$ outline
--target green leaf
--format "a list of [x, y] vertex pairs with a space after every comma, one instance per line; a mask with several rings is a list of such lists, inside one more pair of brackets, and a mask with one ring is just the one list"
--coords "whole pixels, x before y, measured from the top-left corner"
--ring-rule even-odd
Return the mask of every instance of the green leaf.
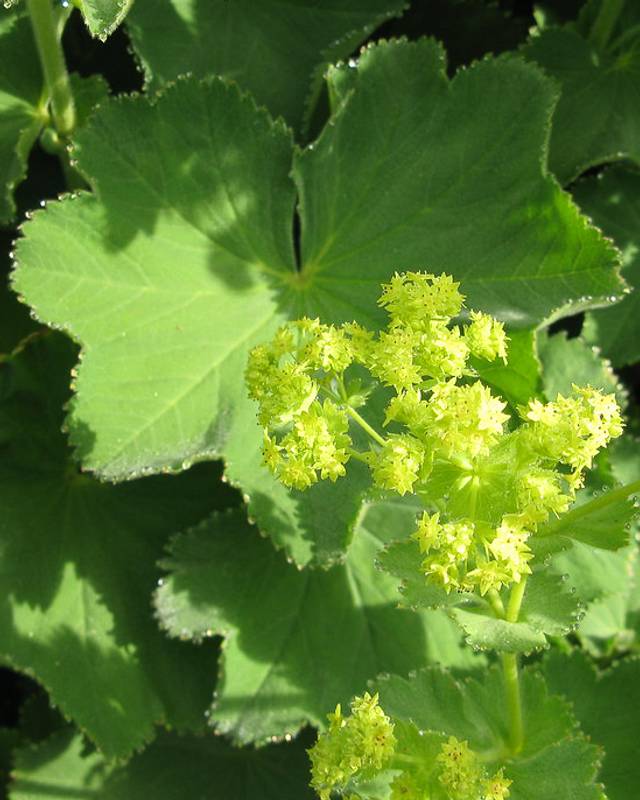
[[[100, 195], [69, 198], [37, 215], [28, 241], [19, 242], [18, 258], [36, 264], [37, 283], [21, 270], [15, 283], [19, 291], [29, 294], [43, 317], [60, 324], [86, 344], [70, 424], [71, 436], [85, 465], [109, 480], [182, 467], [226, 450], [231, 480], [240, 479], [264, 530], [277, 531], [276, 542], [287, 545], [302, 564], [311, 557], [311, 536], [303, 526], [308, 519], [320, 516], [320, 539], [328, 526], [318, 508], [328, 507], [326, 487], [318, 492], [319, 501], [302, 508], [301, 499], [278, 486], [260, 462], [261, 435], [243, 381], [247, 349], [270, 336], [284, 318], [278, 308], [276, 290], [286, 294], [296, 278], [289, 229], [294, 193], [288, 177], [291, 141], [283, 125], [274, 124], [235, 89], [218, 81], [202, 85], [190, 80], [171, 89], [153, 106], [143, 99], [113, 102], [97, 116], [92, 134], [79, 136], [78, 167], [93, 176]], [[341, 526], [335, 525], [343, 547], [348, 522], [356, 515], [360, 500], [347, 503], [340, 485]], [[99, 364], [104, 359], [113, 365], [105, 372]], [[72, 217], [75, 233], [66, 223]]]
[[137, 800], [148, 795], [157, 800], [175, 800], [187, 798], [204, 798], [214, 800], [312, 800], [313, 794], [308, 786], [308, 760], [300, 743], [274, 745], [258, 750], [233, 748], [218, 737], [181, 737], [174, 734], [163, 734], [144, 752], [137, 755], [124, 767], [118, 767], [105, 761], [98, 753], [88, 750], [81, 736], [68, 729], [35, 747], [26, 747], [18, 751], [10, 800], [41, 800], [46, 797], [75, 798], [94, 798], [98, 800]]
[[384, 21], [400, 12], [408, 4], [403, 0], [343, 0], [338, 4], [323, 4], [314, 0], [300, 0], [284, 8], [279, 0], [209, 0], [205, 3], [194, 0], [137, 0], [127, 24], [134, 48], [143, 65], [149, 85], [155, 90], [187, 72], [199, 77], [215, 74], [230, 78], [252, 93], [258, 103], [265, 105], [274, 116], [280, 115], [296, 129], [309, 118], [321, 88], [322, 74], [329, 62], [346, 57]]
[[539, 353], [543, 368], [542, 379], [544, 393], [549, 401], [554, 401], [559, 392], [566, 396], [571, 394], [573, 385], [582, 386], [589, 385], [607, 393], [615, 393], [620, 406], [625, 407], [628, 400], [628, 392], [618, 379], [607, 360], [600, 358], [598, 351], [580, 338], [568, 338], [567, 333], [562, 331], [551, 336], [543, 333], [539, 337]]
[[543, 570], [534, 572], [527, 585], [519, 621], [514, 623], [496, 617], [488, 603], [475, 595], [452, 592], [448, 594], [426, 578], [421, 567], [422, 557], [415, 541], [405, 539], [390, 544], [379, 556], [380, 567], [402, 581], [398, 590], [402, 597], [401, 605], [411, 608], [446, 608], [450, 616], [465, 632], [467, 644], [478, 650], [494, 649], [503, 652], [531, 652], [546, 646], [546, 634], [553, 636], [566, 634], [576, 626], [580, 610], [579, 601], [572, 591], [563, 585], [560, 577], [552, 575]]
[[549, 747], [538, 756], [525, 760], [515, 762], [509, 769], [515, 787], [510, 796], [511, 800], [555, 800], [559, 798], [566, 800], [603, 800], [599, 782], [596, 782], [601, 758], [600, 751], [584, 737], [577, 737], [565, 739]]
[[213, 469], [201, 469], [178, 478], [159, 477], [117, 487], [98, 483], [80, 473], [71, 461], [64, 436], [59, 432], [70, 370], [77, 350], [56, 333], [32, 341], [22, 352], [0, 365], [3, 401], [0, 407], [0, 439], [3, 455], [0, 467], [0, 657], [40, 681], [65, 715], [74, 719], [109, 757], [124, 757], [154, 737], [154, 724], [164, 722], [178, 729], [201, 728], [215, 681], [216, 648], [197, 649], [187, 644], [168, 641], [156, 627], [148, 600], [160, 574], [155, 565], [171, 532], [193, 523], [226, 500], [227, 493], [218, 488]]
[[470, 611], [463, 609], [454, 609], [451, 613], [453, 618], [465, 632], [467, 644], [478, 650], [495, 650], [502, 653], [530, 653], [546, 647], [546, 638], [544, 634], [523, 622], [512, 623], [502, 619], [491, 617], [485, 613]]
[[530, 330], [514, 330], [509, 332], [508, 355], [508, 361], [505, 365], [499, 359], [493, 362], [487, 362], [476, 359], [473, 364], [481, 379], [491, 387], [514, 407], [526, 404], [530, 399], [540, 394], [540, 370], [541, 366], [537, 351], [536, 334]]
[[561, 95], [553, 117], [550, 142], [549, 167], [563, 184], [568, 183], [589, 167], [622, 158], [630, 158], [640, 164], [640, 113], [637, 100], [637, 87], [640, 80], [640, 31], [618, 46], [616, 40], [619, 35], [639, 24], [640, 18], [637, 3], [627, 3], [628, 14], [616, 29], [607, 47], [599, 48], [571, 26], [547, 29], [531, 39], [522, 52], [560, 84]]
[[[415, 528], [416, 514], [423, 506], [413, 496], [405, 498], [393, 498], [367, 502], [362, 511], [354, 537], [368, 537], [381, 543], [400, 537], [407, 537]], [[425, 629], [428, 633], [428, 656], [430, 661], [460, 670], [478, 669], [484, 662], [481, 656], [473, 654], [463, 644], [459, 628], [444, 611], [433, 608], [423, 607], [419, 613], [425, 624]], [[373, 579], [378, 585], [382, 582], [391, 589], [391, 582], [378, 572]], [[377, 556], [385, 551], [378, 549]]]
[[80, 8], [85, 22], [92, 36], [97, 37], [104, 42], [125, 18], [133, 5], [134, 0], [75, 0], [75, 4]]
[[630, 788], [640, 785], [640, 763], [637, 757], [637, 743], [640, 732], [637, 710], [640, 706], [640, 659], [628, 658], [615, 662], [613, 667], [598, 675], [585, 654], [575, 651], [568, 655], [552, 650], [543, 663], [543, 671], [552, 691], [561, 694], [571, 702], [582, 729], [594, 742], [604, 747], [604, 755], [601, 776], [609, 800], [628, 800]]
[[0, 223], [7, 223], [14, 217], [15, 209], [13, 190], [25, 178], [28, 156], [46, 118], [46, 111], [40, 108], [43, 79], [28, 17], [17, 14], [0, 14]]
[[[616, 165], [599, 176], [580, 181], [574, 188], [574, 196], [581, 209], [590, 216], [606, 235], [612, 238], [621, 251], [623, 274], [633, 288], [640, 285], [640, 174]], [[616, 367], [640, 361], [640, 292], [636, 290], [612, 307], [589, 313], [585, 319], [584, 336], [590, 342], [598, 345]]]
[[16, 295], [9, 288], [9, 260], [3, 252], [4, 238], [0, 236], [0, 354], [7, 353], [11, 351], [28, 335], [38, 329], [37, 323], [30, 317], [28, 307], [18, 302]]
[[[564, 539], [568, 547], [551, 558], [550, 566], [557, 574], [564, 574], [582, 601], [588, 603], [585, 613], [576, 630], [576, 634], [585, 648], [597, 655], [604, 655], [627, 650], [636, 644], [640, 629], [633, 631], [638, 625], [635, 615], [640, 599], [640, 595], [636, 597], [638, 557], [638, 545], [634, 542], [616, 551], [605, 550], [574, 540]], [[638, 445], [630, 436], [624, 435], [609, 446], [606, 452], [606, 468], [602, 477], [605, 486], [609, 486], [616, 480], [626, 485], [640, 478], [640, 463]], [[589, 487], [580, 493], [582, 502], [586, 502], [590, 492]], [[546, 539], [563, 539], [551, 536]], [[632, 522], [632, 530], [637, 524]]]
[[511, 781], [509, 800], [598, 800], [600, 795], [594, 782], [597, 766], [598, 749], [573, 732], [575, 723], [565, 702], [548, 694], [544, 680], [532, 670], [522, 671], [520, 686], [525, 736], [523, 750], [515, 757], [510, 757], [508, 748], [509, 726], [502, 676], [496, 666], [483, 673], [482, 682], [471, 679], [459, 682], [442, 670], [427, 669], [408, 679], [395, 676], [378, 681], [380, 703], [387, 713], [399, 719], [412, 722], [422, 730], [439, 732], [468, 742], [474, 751], [491, 753], [490, 762], [496, 766], [504, 766], [505, 774]]
[[629, 562], [635, 549], [634, 544], [614, 552], [597, 548], [574, 540], [569, 549], [554, 556], [551, 562], [552, 569], [557, 573], [567, 575], [572, 586], [576, 589], [581, 600], [591, 601], [610, 593], [621, 591], [629, 579]]
[[475, 649], [517, 653], [522, 652], [529, 653], [547, 646], [546, 636], [564, 636], [577, 626], [582, 609], [573, 589], [564, 586], [562, 578], [547, 572], [543, 567], [532, 575], [528, 580], [518, 622], [513, 623], [487, 615], [487, 609], [469, 610], [462, 608], [451, 609], [450, 614], [465, 631], [467, 643]]
[[456, 666], [471, 666], [472, 656], [461, 651], [459, 634], [441, 617], [396, 609], [394, 581], [376, 572], [373, 559], [386, 531], [372, 532], [362, 527], [355, 537], [345, 565], [328, 570], [296, 570], [236, 512], [215, 516], [172, 541], [169, 558], [162, 565], [171, 572], [155, 596], [160, 622], [170, 635], [200, 639], [220, 633], [226, 637], [221, 675], [211, 719], [216, 728], [241, 742], [267, 740], [270, 736], [296, 732], [306, 721], [323, 726], [326, 713], [339, 701], [346, 702], [380, 671], [406, 672], [433, 658], [446, 658]]
[[625, 433], [622, 437], [610, 443], [607, 449], [610, 466], [613, 479], [621, 484], [627, 484], [640, 479], [640, 440], [629, 433]]
[[[553, 92], [533, 68], [513, 60], [488, 61], [460, 74], [449, 87], [441, 72], [441, 53], [433, 42], [384, 44], [363, 53], [358, 70], [346, 68], [354, 88], [316, 146], [296, 161], [304, 208], [304, 265], [296, 270], [291, 233], [295, 192], [290, 178], [292, 142], [289, 132], [223, 81], [180, 81], [151, 102], [141, 97], [115, 100], [101, 108], [78, 136], [75, 158], [96, 192], [52, 204], [24, 227], [14, 284], [44, 322], [67, 331], [84, 346], [68, 428], [83, 465], [105, 479], [118, 480], [158, 471], [184, 469], [193, 462], [224, 455], [230, 481], [241, 486], [259, 525], [299, 563], [334, 560], [344, 554], [360, 505], [365, 473], [303, 495], [285, 492], [260, 463], [261, 436], [242, 379], [249, 347], [270, 337], [282, 320], [307, 315], [367, 322], [380, 316], [375, 304], [380, 282], [399, 269], [424, 265], [465, 278], [470, 301], [518, 322], [541, 318], [589, 292], [594, 296], [619, 288], [612, 249], [576, 213], [568, 199], [540, 170], [546, 114]], [[356, 236], [365, 248], [349, 261], [349, 276], [334, 257], [356, 245]], [[468, 162], [460, 162], [460, 144], [449, 135], [450, 126], [465, 132]], [[461, 109], [476, 98], [481, 110], [468, 121]], [[335, 201], [329, 212], [346, 223], [338, 229], [320, 209]], [[322, 257], [310, 250], [310, 235], [323, 249]], [[412, 220], [408, 231], [397, 228], [399, 218]], [[380, 174], [370, 175], [371, 164], [380, 162]], [[341, 186], [326, 186], [340, 175]]]
[[[613, 250], [579, 217], [568, 196], [542, 170], [548, 118], [555, 99], [554, 89], [537, 69], [514, 58], [488, 59], [458, 73], [450, 83], [445, 76], [442, 50], [432, 42], [380, 44], [362, 53], [355, 71], [346, 66], [329, 72], [330, 83], [342, 104], [316, 144], [295, 157], [294, 176], [300, 193], [303, 262], [310, 282], [316, 285], [315, 302], [324, 317], [351, 319], [355, 315], [371, 318], [381, 281], [387, 280], [391, 271], [415, 268], [451, 273], [460, 281], [469, 305], [495, 314], [518, 327], [525, 327], [620, 291]], [[340, 79], [348, 70], [349, 80]]]
[[[382, 570], [401, 581], [398, 590], [401, 596], [401, 605], [414, 610], [422, 608], [431, 609], [448, 607], [465, 602], [464, 596], [453, 593], [447, 594], [445, 590], [426, 578], [421, 566], [423, 560], [416, 542], [407, 538], [392, 542], [378, 555], [378, 562]], [[415, 529], [415, 518], [414, 525], [408, 530], [407, 534]]]
[[601, 656], [628, 651], [633, 648], [637, 650], [640, 639], [640, 594], [638, 590], [638, 572], [639, 552], [636, 542], [614, 554], [575, 544], [572, 550], [561, 558], [554, 559], [553, 566], [555, 570], [563, 570], [571, 576], [571, 583], [576, 585], [582, 599], [590, 595], [591, 600], [576, 632], [583, 647], [596, 656]]
[[632, 495], [640, 493], [640, 488], [633, 494], [624, 486], [608, 492], [580, 505], [576, 505], [568, 512], [556, 520], [540, 525], [535, 539], [539, 541], [555, 540], [566, 537], [589, 545], [607, 550], [616, 550], [628, 544], [631, 524], [638, 514], [638, 510]]

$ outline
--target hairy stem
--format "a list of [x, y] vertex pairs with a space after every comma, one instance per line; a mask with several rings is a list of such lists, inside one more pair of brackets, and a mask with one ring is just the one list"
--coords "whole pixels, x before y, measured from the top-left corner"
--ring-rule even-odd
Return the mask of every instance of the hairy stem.
[[545, 536], [554, 535], [560, 532], [578, 520], [596, 510], [603, 508], [618, 501], [640, 493], [640, 479], [631, 483], [613, 490], [582, 505], [573, 509], [564, 515], [554, 523], [547, 525], [545, 529], [536, 534], [538, 536]]
[[619, 16], [623, 9], [625, 0], [602, 0], [601, 6], [590, 32], [589, 38], [591, 42], [597, 49], [602, 50], [606, 48]]
[[45, 79], [53, 122], [59, 135], [65, 137], [73, 132], [76, 122], [75, 106], [61, 44], [61, 27], [54, 11], [51, 0], [27, 0], [27, 6]]
[[504, 605], [497, 590], [495, 589], [490, 589], [487, 593], [487, 598], [492, 609], [497, 617], [501, 619], [504, 619], [506, 615]]
[[511, 591], [506, 612], [506, 620], [513, 623], [517, 622], [519, 615], [526, 587], [527, 577], [523, 576], [520, 581], [520, 582], [514, 585]]
[[509, 746], [513, 756], [517, 755], [522, 749], [524, 738], [524, 732], [519, 679], [518, 656], [513, 653], [504, 653], [501, 658], [504, 678], [506, 699], [509, 723]]
[[[501, 658], [502, 662], [507, 707], [509, 723], [509, 743], [512, 755], [517, 755], [522, 749], [524, 741], [524, 731], [519, 676], [518, 656], [514, 653], [504, 653]], [[512, 588], [506, 611], [506, 620], [513, 623], [517, 623], [526, 587], [527, 579], [525, 575], [519, 583]]]

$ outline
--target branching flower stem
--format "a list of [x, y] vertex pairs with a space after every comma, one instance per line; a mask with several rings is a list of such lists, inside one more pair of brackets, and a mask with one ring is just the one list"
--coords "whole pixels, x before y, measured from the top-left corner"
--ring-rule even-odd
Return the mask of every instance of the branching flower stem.
[[76, 114], [74, 101], [61, 43], [61, 28], [50, 0], [27, 0], [27, 5], [37, 47], [45, 79], [51, 115], [56, 130], [61, 137], [68, 137], [73, 131], [76, 124]]
[[350, 406], [347, 404], [345, 408], [346, 413], [375, 441], [383, 447], [385, 444], [385, 440], [363, 417]]

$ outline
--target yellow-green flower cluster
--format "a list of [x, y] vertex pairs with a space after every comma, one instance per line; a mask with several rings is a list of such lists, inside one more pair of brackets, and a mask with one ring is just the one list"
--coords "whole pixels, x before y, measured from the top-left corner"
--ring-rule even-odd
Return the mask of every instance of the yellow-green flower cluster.
[[410, 272], [396, 275], [384, 287], [379, 303], [390, 315], [388, 328], [376, 335], [354, 322], [337, 327], [306, 318], [280, 327], [271, 343], [253, 348], [245, 374], [250, 396], [259, 403], [258, 418], [265, 431], [265, 463], [285, 485], [304, 490], [320, 479], [335, 480], [346, 472], [344, 466], [354, 453], [347, 423], [350, 406], [344, 374], [353, 363], [365, 368], [376, 381], [397, 391], [387, 410], [386, 424], [397, 420], [409, 429], [379, 440], [368, 452], [355, 453], [371, 467], [373, 480], [379, 487], [406, 494], [425, 476], [435, 451], [462, 453], [463, 448], [473, 454], [489, 446], [505, 424], [504, 404], [479, 382], [461, 386], [456, 382], [471, 373], [467, 363], [471, 353], [483, 358], [505, 357], [507, 340], [501, 323], [484, 314], [472, 311], [470, 324], [462, 328], [451, 321], [461, 310], [464, 300], [451, 276]]
[[447, 321], [459, 314], [463, 305], [464, 298], [459, 291], [459, 283], [455, 282], [452, 277], [444, 274], [437, 276], [428, 273], [416, 272], [408, 272], [400, 274], [395, 273], [389, 284], [382, 284], [382, 295], [377, 303], [389, 313], [391, 319], [390, 328], [408, 328], [418, 332], [427, 330], [433, 320]]
[[502, 768], [490, 778], [487, 774], [486, 769], [477, 756], [469, 747], [468, 743], [451, 736], [442, 746], [440, 754], [436, 758], [439, 768], [438, 780], [447, 792], [447, 800], [503, 800], [509, 797], [509, 786], [513, 782], [504, 777]]
[[344, 409], [329, 399], [321, 399], [320, 394], [323, 374], [341, 374], [354, 359], [349, 339], [343, 330], [306, 318], [281, 327], [269, 345], [260, 345], [251, 351], [246, 372], [246, 380], [250, 396], [259, 403], [258, 418], [264, 429], [264, 462], [286, 486], [304, 490], [320, 479], [334, 480], [344, 475], [351, 444], [347, 414]]
[[444, 740], [441, 733], [424, 733], [408, 722], [394, 722], [380, 706], [378, 696], [366, 693], [361, 697], [356, 697], [351, 704], [351, 716], [344, 717], [339, 704], [334, 713], [328, 715], [329, 728], [309, 751], [312, 767], [311, 785], [322, 800], [327, 800], [339, 792], [347, 800], [359, 800], [364, 785], [388, 769], [392, 775], [390, 800], [508, 800], [511, 782], [500, 769], [492, 775], [467, 742], [451, 736]]
[[265, 432], [264, 460], [285, 485], [300, 489], [306, 489], [318, 480], [318, 475], [323, 479], [329, 478], [333, 481], [345, 474], [345, 465], [349, 458], [348, 448], [352, 442], [348, 434], [348, 421], [346, 413], [329, 400], [322, 402], [314, 401], [311, 406], [294, 417], [291, 429], [279, 441]]
[[440, 513], [430, 515], [424, 511], [413, 536], [418, 542], [420, 551], [425, 557], [422, 563], [425, 574], [432, 577], [448, 591], [464, 587], [465, 568], [474, 542], [474, 524], [468, 521], [440, 524]]
[[373, 479], [378, 487], [395, 491], [402, 495], [412, 491], [414, 485], [419, 478], [425, 461], [426, 449], [423, 443], [418, 439], [408, 434], [390, 434], [379, 450], [368, 453], [366, 457], [371, 469]]
[[466, 342], [472, 354], [479, 358], [492, 361], [500, 357], [505, 364], [507, 360], [506, 340], [503, 325], [489, 315], [475, 311], [470, 311], [471, 322], [467, 327], [465, 333]]
[[595, 455], [612, 439], [622, 434], [623, 422], [614, 395], [605, 395], [591, 387], [578, 387], [573, 385], [573, 397], [565, 397], [559, 394], [554, 402], [543, 404], [536, 400], [530, 401], [527, 407], [521, 410], [522, 417], [529, 423], [527, 443], [543, 460], [554, 464], [559, 462], [568, 465], [572, 471], [566, 478], [573, 490], [581, 486], [585, 469], [591, 468]]
[[441, 523], [439, 513], [431, 514], [424, 512], [412, 537], [416, 540], [423, 558], [422, 568], [426, 576], [444, 588], [447, 593], [454, 589], [469, 592], [477, 588], [483, 596], [490, 589], [498, 589], [505, 585], [520, 581], [523, 575], [530, 573], [528, 563], [533, 556], [526, 542], [530, 534], [517, 527], [511, 527], [505, 519], [495, 532], [482, 525], [477, 526], [470, 520]]
[[394, 754], [396, 741], [394, 734], [394, 725], [378, 704], [378, 695], [365, 694], [361, 697], [356, 697], [351, 704], [351, 716], [343, 717], [339, 704], [333, 714], [328, 715], [329, 729], [320, 735], [316, 743], [309, 751], [312, 764], [312, 786], [318, 793], [321, 800], [329, 800], [332, 791], [343, 789], [354, 776], [366, 779], [373, 776], [384, 768]]
[[[531, 571], [529, 539], [550, 516], [566, 512], [599, 450], [622, 432], [622, 420], [615, 398], [590, 387], [574, 387], [573, 394], [544, 404], [536, 398], [520, 409], [520, 421], [510, 419], [506, 403], [478, 379], [468, 359], [506, 360], [507, 339], [502, 324], [485, 313], [471, 311], [467, 325], [454, 324], [453, 318], [461, 312], [464, 299], [451, 276], [409, 272], [395, 275], [383, 288], [379, 304], [389, 313], [388, 327], [376, 335], [354, 322], [337, 327], [306, 318], [281, 327], [271, 343], [253, 349], [247, 369], [248, 392], [259, 404], [258, 416], [265, 434], [264, 461], [285, 485], [304, 490], [321, 479], [338, 480], [352, 457], [368, 464], [375, 486], [403, 495], [415, 491], [428, 507], [442, 509], [442, 516], [425, 514], [416, 532], [426, 576], [448, 590], [489, 592], [520, 581]], [[371, 424], [358, 410], [376, 385], [393, 394], [386, 402], [382, 424]], [[358, 425], [370, 440], [363, 448], [353, 430]], [[362, 386], [363, 367], [372, 378], [371, 386]]]

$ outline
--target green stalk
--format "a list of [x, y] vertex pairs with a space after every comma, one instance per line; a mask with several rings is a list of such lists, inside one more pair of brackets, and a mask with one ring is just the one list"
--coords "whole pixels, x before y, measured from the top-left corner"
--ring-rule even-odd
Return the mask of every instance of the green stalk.
[[514, 585], [511, 591], [506, 612], [506, 621], [513, 623], [517, 622], [525, 592], [527, 580], [527, 576], [523, 576], [520, 581], [520, 582]]
[[547, 525], [545, 529], [536, 535], [542, 537], [556, 534], [570, 526], [576, 521], [596, 510], [603, 508], [620, 500], [625, 499], [635, 494], [640, 494], [640, 479], [629, 484], [620, 487], [590, 501], [568, 512], [561, 517], [554, 523]]
[[589, 38], [594, 47], [601, 51], [605, 50], [619, 17], [623, 9], [625, 0], [602, 0], [600, 9], [590, 32]]
[[349, 405], [345, 405], [345, 409], [348, 415], [351, 416], [354, 421], [362, 427], [369, 436], [382, 446], [386, 445], [386, 440], [357, 412]]
[[[507, 707], [509, 722], [509, 743], [512, 755], [517, 755], [522, 749], [524, 741], [524, 730], [519, 675], [518, 656], [514, 653], [504, 653], [501, 658], [502, 662]], [[526, 587], [527, 579], [525, 575], [519, 583], [514, 586], [511, 592], [506, 612], [506, 621], [513, 623], [517, 623]]]
[[60, 40], [61, 32], [59, 23], [50, 0], [27, 0], [27, 6], [44, 75], [49, 98], [52, 119], [58, 134], [63, 137], [67, 137], [73, 132], [76, 122], [75, 106]]
[[[342, 379], [338, 377], [337, 383], [340, 390], [340, 397], [331, 391], [328, 387], [321, 385], [320, 389], [327, 397], [343, 407], [346, 413], [373, 439], [382, 446], [386, 445], [386, 440], [349, 404], [347, 394]], [[352, 454], [356, 452], [352, 450]]]
[[490, 589], [487, 593], [487, 599], [496, 617], [500, 619], [505, 619], [506, 615], [505, 608], [498, 592], [496, 589]]
[[509, 744], [512, 757], [516, 755], [522, 750], [524, 739], [524, 731], [519, 680], [519, 674], [517, 654], [513, 653], [504, 653], [501, 658], [502, 662], [507, 707], [509, 723]]

